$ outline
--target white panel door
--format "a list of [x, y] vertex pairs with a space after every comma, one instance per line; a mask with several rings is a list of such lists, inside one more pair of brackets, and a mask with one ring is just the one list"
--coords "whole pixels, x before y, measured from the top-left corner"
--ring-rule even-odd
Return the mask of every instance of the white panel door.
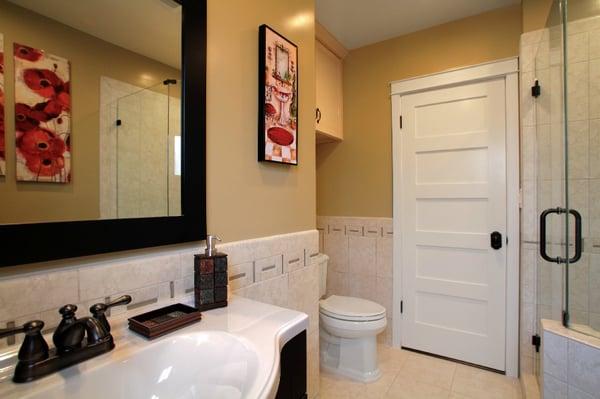
[[[506, 269], [506, 131], [505, 84], [504, 78], [406, 95], [401, 98], [403, 125], [401, 131], [401, 172], [401, 206], [402, 290], [403, 304], [402, 327], [402, 346], [505, 371]], [[502, 248], [492, 250], [490, 234], [496, 231], [502, 235]]]

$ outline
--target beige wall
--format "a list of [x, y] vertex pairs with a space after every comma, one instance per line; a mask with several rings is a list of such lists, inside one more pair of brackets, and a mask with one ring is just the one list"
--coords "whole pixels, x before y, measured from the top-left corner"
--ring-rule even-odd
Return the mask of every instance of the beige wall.
[[[228, 241], [315, 228], [316, 202], [315, 150], [313, 112], [315, 105], [314, 50], [314, 0], [297, 0], [285, 2], [270, 0], [248, 2], [243, 0], [208, 0], [207, 175], [207, 204], [208, 230]], [[154, 66], [150, 69], [146, 59], [84, 35], [77, 41], [72, 40], [69, 30], [42, 18], [26, 15], [24, 11], [0, 0], [0, 29], [5, 35], [5, 43], [20, 41], [70, 59], [72, 63], [72, 87], [75, 118], [73, 125], [73, 183], [68, 185], [17, 184], [14, 180], [14, 145], [9, 138], [7, 182], [0, 182], [0, 197], [6, 214], [0, 214], [0, 221], [18, 221], [25, 217], [33, 220], [51, 212], [53, 219], [90, 219], [98, 216], [98, 120], [98, 76], [105, 75], [134, 84], [145, 85], [140, 80], [140, 70], [160, 78], [173, 74], [171, 70]], [[257, 109], [258, 27], [265, 22], [299, 46], [299, 91], [300, 103], [299, 140], [299, 167], [257, 162]], [[14, 130], [14, 117], [8, 112], [7, 133]], [[8, 57], [6, 76], [12, 76], [12, 60]], [[12, 97], [13, 83], [7, 78], [7, 95]], [[107, 63], [99, 60], [111, 60], [110, 73], [102, 69]], [[18, 200], [5, 194], [17, 190], [19, 194]], [[42, 28], [47, 34], [40, 35]]]
[[[315, 125], [314, 120], [315, 96], [314, 55], [314, 0], [297, 0], [291, 1], [269, 0], [252, 1], [242, 0], [209, 0], [208, 4], [207, 171], [207, 212], [209, 233], [220, 235], [226, 241], [311, 229], [315, 228], [316, 201], [315, 186]], [[264, 22], [299, 46], [299, 166], [291, 166], [257, 162], [257, 131], [258, 27]]]
[[[561, 15], [558, 0], [522, 0], [523, 32], [527, 32], [561, 24]], [[584, 18], [600, 15], [600, 3], [596, 0], [568, 0], [568, 20], [573, 21]]]
[[[99, 124], [100, 76], [107, 76], [139, 86], [144, 87], [160, 82], [167, 77], [179, 77], [179, 72], [172, 68], [95, 38], [7, 2], [0, 0], [0, 32], [4, 33], [6, 108], [6, 138], [7, 174], [5, 178], [0, 178], [0, 223], [16, 223], [26, 221], [42, 221], [96, 219], [99, 215]], [[36, 183], [15, 183], [14, 121], [14, 77], [12, 53], [13, 41], [42, 49], [70, 60], [71, 64], [72, 124], [72, 182], [68, 184]]]
[[523, 32], [527, 32], [544, 28], [551, 9], [553, 4], [553, 0], [522, 0], [521, 4], [522, 6], [522, 28]]
[[318, 215], [339, 216], [392, 217], [392, 164], [390, 82], [449, 69], [518, 55], [518, 47], [521, 30], [521, 5], [515, 5], [442, 25], [375, 44], [351, 51], [344, 63], [344, 142], [319, 145], [317, 152], [317, 211]]

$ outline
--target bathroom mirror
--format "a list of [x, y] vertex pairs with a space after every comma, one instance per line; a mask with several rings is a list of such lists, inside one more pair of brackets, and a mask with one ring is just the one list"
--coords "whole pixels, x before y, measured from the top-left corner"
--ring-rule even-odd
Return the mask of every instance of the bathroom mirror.
[[0, 265], [10, 265], [198, 240], [205, 236], [204, 155], [206, 39], [206, 2], [195, 0], [91, 0], [74, 2], [69, 0], [0, 0], [0, 138], [0, 241], [9, 253], [0, 255]]

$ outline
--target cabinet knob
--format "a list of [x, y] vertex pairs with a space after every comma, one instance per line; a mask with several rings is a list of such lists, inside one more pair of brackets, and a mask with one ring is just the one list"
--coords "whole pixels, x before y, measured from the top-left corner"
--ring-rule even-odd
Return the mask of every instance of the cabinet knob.
[[316, 120], [317, 124], [320, 123], [321, 118], [322, 116], [321, 112], [319, 108], [316, 108]]

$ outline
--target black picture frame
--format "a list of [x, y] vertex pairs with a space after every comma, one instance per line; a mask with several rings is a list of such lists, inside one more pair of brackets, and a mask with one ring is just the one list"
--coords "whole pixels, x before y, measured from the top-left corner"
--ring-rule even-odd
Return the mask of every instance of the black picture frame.
[[182, 183], [181, 202], [182, 216], [124, 219], [75, 221], [0, 225], [0, 267], [19, 265], [31, 263], [122, 251], [204, 240], [206, 236], [206, 124], [206, 71], [207, 7], [206, 0], [176, 0], [182, 7]]
[[[258, 150], [258, 161], [285, 165], [296, 166], [299, 164], [299, 100], [299, 70], [298, 65], [299, 57], [297, 45], [269, 26], [265, 24], [259, 26], [259, 44], [258, 48], [259, 52], [258, 81], [258, 140], [257, 144]], [[267, 54], [266, 35], [268, 29], [270, 31], [295, 49], [295, 74], [293, 90], [294, 96], [292, 99], [296, 104], [295, 147], [296, 153], [295, 158], [295, 162], [285, 162], [269, 158], [266, 153], [267, 134], [266, 133], [266, 82]]]

